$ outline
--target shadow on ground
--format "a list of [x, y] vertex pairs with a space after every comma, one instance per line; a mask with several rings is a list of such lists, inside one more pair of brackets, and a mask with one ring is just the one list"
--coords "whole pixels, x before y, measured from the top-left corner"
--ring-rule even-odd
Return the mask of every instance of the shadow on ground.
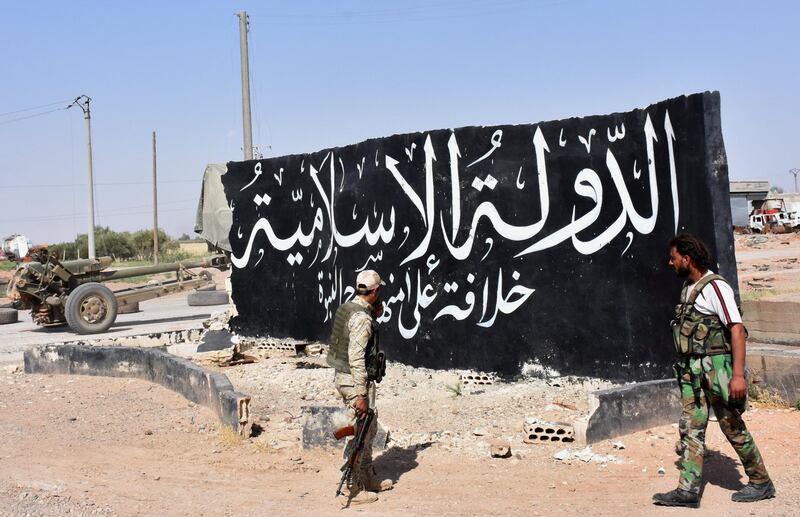
[[[123, 325], [141, 326], [139, 325], [158, 323], [168, 321], [174, 322], [197, 319], [207, 319], [212, 315], [209, 313], [207, 314], [199, 314], [176, 317], [168, 317], [156, 319], [144, 320], [128, 321], [120, 322]], [[111, 332], [117, 330], [116, 324], [108, 331]]]
[[429, 448], [434, 442], [425, 442], [427, 443], [418, 444], [407, 447], [402, 447], [394, 446], [386, 450], [378, 457], [374, 459], [373, 464], [380, 478], [386, 479], [390, 479], [396, 484], [402, 475], [412, 470], [418, 466], [417, 458], [419, 451]]
[[[707, 448], [703, 464], [703, 490], [706, 484], [710, 484], [728, 490], [737, 491], [745, 486], [738, 468], [738, 464], [737, 460], [718, 451]], [[675, 466], [680, 469], [682, 459], [678, 458], [675, 462]]]
[[704, 482], [713, 485], [729, 490], [739, 490], [744, 487], [738, 467], [738, 462], [734, 459], [715, 450], [710, 450], [705, 459], [704, 466]]

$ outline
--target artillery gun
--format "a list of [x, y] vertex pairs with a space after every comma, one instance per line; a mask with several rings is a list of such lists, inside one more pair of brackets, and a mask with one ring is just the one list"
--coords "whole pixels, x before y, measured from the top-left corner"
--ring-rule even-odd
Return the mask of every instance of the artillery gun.
[[[81, 334], [92, 334], [106, 331], [114, 323], [120, 307], [177, 292], [204, 286], [212, 282], [210, 272], [205, 270], [195, 273], [189, 269], [210, 267], [222, 270], [229, 268], [229, 263], [225, 255], [216, 255], [188, 261], [108, 270], [113, 261], [112, 257], [66, 261], [61, 261], [49, 254], [46, 248], [37, 248], [29, 255], [30, 261], [21, 263], [7, 288], [7, 295], [18, 309], [30, 309], [34, 323], [41, 326], [54, 326], [66, 324], [74, 331]], [[175, 271], [176, 279], [150, 285], [139, 286], [114, 292], [100, 282]]]

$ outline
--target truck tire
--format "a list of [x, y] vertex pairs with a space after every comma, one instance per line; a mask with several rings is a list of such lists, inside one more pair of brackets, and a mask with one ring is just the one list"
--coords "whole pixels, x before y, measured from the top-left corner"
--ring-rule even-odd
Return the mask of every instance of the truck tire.
[[187, 304], [190, 306], [200, 306], [223, 305], [229, 304], [228, 292], [224, 291], [218, 291], [195, 291], [188, 294], [187, 299]]
[[17, 310], [9, 308], [0, 308], [0, 324], [7, 324], [14, 323], [18, 321], [18, 314]]
[[91, 282], [79, 286], [68, 295], [65, 307], [65, 317], [70, 328], [80, 334], [94, 334], [104, 332], [109, 329], [116, 319], [118, 306], [116, 297], [110, 289], [99, 283]]

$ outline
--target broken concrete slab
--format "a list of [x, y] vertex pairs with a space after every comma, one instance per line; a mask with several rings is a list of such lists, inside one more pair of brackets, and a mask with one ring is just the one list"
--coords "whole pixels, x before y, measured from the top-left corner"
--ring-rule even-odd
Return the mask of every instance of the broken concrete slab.
[[675, 379], [666, 379], [631, 384], [589, 393], [590, 414], [575, 421], [573, 425], [576, 442], [585, 445], [631, 433], [641, 430], [678, 421], [681, 411], [680, 394]]
[[60, 344], [56, 345], [42, 345], [24, 352], [24, 372], [29, 373], [52, 374], [73, 374], [137, 378], [157, 383], [182, 395], [190, 401], [207, 406], [215, 412], [222, 423], [245, 436], [249, 436], [251, 424], [249, 409], [250, 396], [235, 391], [227, 376], [221, 373], [209, 371], [189, 361], [152, 348], [130, 347], [97, 347], [77, 345]]
[[222, 350], [234, 346], [232, 341], [233, 335], [230, 331], [224, 330], [208, 330], [204, 334], [200, 343], [197, 347], [197, 353]]
[[[343, 447], [345, 440], [337, 441], [333, 435], [335, 430], [348, 424], [348, 412], [346, 408], [339, 406], [303, 406], [302, 411], [303, 418], [302, 447], [306, 449], [317, 447]], [[373, 449], [385, 449], [389, 438], [389, 431], [378, 420], [376, 436], [373, 441]]]

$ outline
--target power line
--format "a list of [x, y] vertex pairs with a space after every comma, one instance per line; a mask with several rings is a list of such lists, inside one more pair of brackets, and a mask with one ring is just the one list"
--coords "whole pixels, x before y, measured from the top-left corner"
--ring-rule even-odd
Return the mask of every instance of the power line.
[[[73, 213], [71, 214], [64, 214], [48, 216], [33, 216], [5, 219], [0, 219], [0, 223], [19, 222], [44, 222], [58, 220], [73, 216], [84, 217], [88, 217], [88, 214], [82, 213]], [[151, 214], [151, 210], [141, 210], [129, 211], [127, 208], [122, 210], [102, 212], [97, 213], [105, 218], [132, 215]], [[159, 212], [176, 212], [195, 211], [197, 206], [191, 206], [187, 207], [166, 209], [160, 209]]]
[[73, 99], [67, 99], [59, 101], [38, 106], [11, 111], [3, 113], [0, 113], [0, 117], [2, 117], [15, 114], [49, 107], [60, 104], [63, 104], [71, 101]]
[[[87, 185], [82, 183], [78, 184], [67, 183], [63, 184], [43, 183], [36, 184], [0, 185], [0, 189], [34, 188], [38, 189], [45, 188], [60, 188], [81, 187]], [[130, 182], [105, 182], [95, 183], [95, 186], [120, 186], [143, 185], [150, 185], [152, 182], [142, 181], [132, 181]], [[163, 180], [159, 181], [159, 184], [168, 183], [201, 183], [203, 179], [181, 179], [179, 180]]]
[[571, 0], [559, 0], [532, 2], [528, 0], [497, 0], [489, 5], [484, 0], [474, 0], [462, 2], [436, 3], [392, 9], [369, 10], [361, 11], [348, 10], [305, 13], [301, 12], [287, 13], [278, 13], [266, 15], [251, 15], [263, 24], [296, 24], [339, 25], [369, 23], [373, 24], [430, 21], [440, 20], [445, 16], [450, 19], [506, 13], [514, 10], [519, 7], [529, 6], [539, 8], [566, 3]]
[[0, 122], [0, 125], [5, 125], [20, 121], [29, 119], [41, 116], [55, 112], [67, 109], [63, 107], [62, 108], [58, 108], [34, 114], [16, 118]]

